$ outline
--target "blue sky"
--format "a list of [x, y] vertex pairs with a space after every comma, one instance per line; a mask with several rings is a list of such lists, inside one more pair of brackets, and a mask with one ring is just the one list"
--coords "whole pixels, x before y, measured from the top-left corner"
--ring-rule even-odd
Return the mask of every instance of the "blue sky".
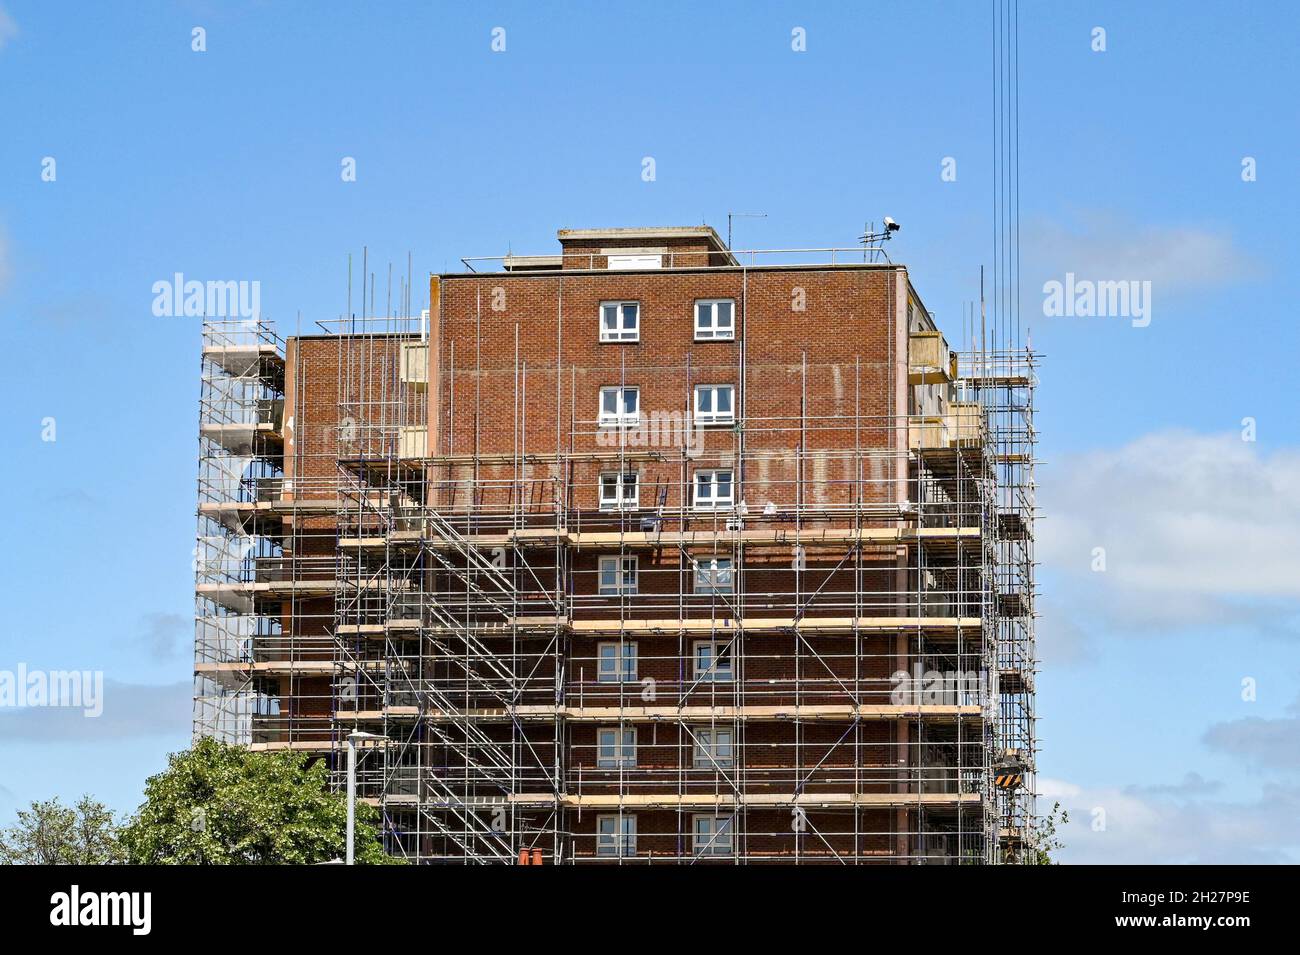
[[[77, 722], [39, 711], [0, 714], [0, 824], [31, 799], [90, 791], [120, 810], [135, 808], [145, 778], [188, 741], [198, 350], [195, 320], [153, 316], [151, 284], [172, 275], [261, 281], [263, 310], [286, 334], [344, 310], [347, 255], [369, 245], [372, 264], [414, 260], [416, 276], [454, 267], [462, 255], [555, 251], [555, 228], [708, 222], [723, 231], [728, 210], [766, 212], [736, 224], [737, 248], [852, 245], [864, 222], [890, 214], [904, 225], [891, 249], [952, 339], [991, 255], [991, 4], [566, 4], [550, 15], [531, 4], [104, 3], [94, 5], [0, 1], [0, 347], [6, 355], [0, 491], [8, 504], [0, 560], [6, 609], [0, 628], [0, 667], [102, 668], [112, 693], [104, 718]], [[1067, 861], [1300, 861], [1300, 663], [1300, 493], [1296, 321], [1299, 186], [1294, 4], [1024, 4], [1020, 14], [1022, 307], [1043, 362], [1038, 421], [1041, 431], [1041, 776], [1075, 816], [1065, 831]], [[1042, 317], [1042, 282], [1066, 274], [1152, 281], [1152, 320]], [[356, 158], [357, 182], [341, 181], [342, 158]], [[940, 180], [943, 157], [957, 160], [957, 181]], [[1090, 570], [1093, 547], [1106, 548], [1106, 572]], [[207, 52], [191, 51], [193, 27], [206, 29]], [[656, 181], [641, 180], [643, 156], [656, 159]], [[506, 51], [491, 51], [492, 28], [505, 28]], [[791, 50], [793, 28], [806, 29], [807, 51]], [[56, 181], [41, 181], [43, 158], [56, 159]], [[1257, 179], [1242, 181], [1242, 158], [1255, 159]], [[1093, 28], [1106, 29], [1106, 51], [1092, 50]], [[1255, 419], [1256, 441], [1241, 440], [1243, 418]], [[57, 441], [42, 441], [42, 420], [53, 417]], [[1256, 680], [1256, 700], [1242, 700], [1242, 679]]]

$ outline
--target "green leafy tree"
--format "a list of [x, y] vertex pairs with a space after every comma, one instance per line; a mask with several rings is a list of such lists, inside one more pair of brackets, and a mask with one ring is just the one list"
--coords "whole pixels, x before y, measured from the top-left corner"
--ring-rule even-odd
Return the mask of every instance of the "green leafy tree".
[[1056, 802], [1048, 814], [1040, 818], [1034, 828], [1035, 837], [1032, 845], [1026, 848], [1025, 864], [1034, 865], [1052, 865], [1058, 864], [1051, 855], [1063, 848], [1065, 844], [1058, 835], [1057, 829], [1058, 825], [1063, 826], [1069, 822], [1068, 811], [1062, 808], [1060, 803]]
[[63, 806], [57, 798], [45, 802], [35, 801], [27, 810], [19, 810], [17, 823], [0, 831], [0, 864], [61, 865], [98, 865], [124, 862], [124, 854], [118, 840], [120, 828], [112, 812], [86, 794], [72, 807]]
[[[344, 858], [346, 834], [346, 795], [329, 790], [325, 764], [293, 752], [252, 752], [244, 748], [204, 738], [190, 750], [170, 755], [167, 770], [146, 780], [145, 802], [120, 837], [132, 864], [315, 864]], [[379, 864], [396, 861], [383, 852], [377, 828], [378, 812], [360, 801], [356, 807], [355, 857], [358, 864]]]

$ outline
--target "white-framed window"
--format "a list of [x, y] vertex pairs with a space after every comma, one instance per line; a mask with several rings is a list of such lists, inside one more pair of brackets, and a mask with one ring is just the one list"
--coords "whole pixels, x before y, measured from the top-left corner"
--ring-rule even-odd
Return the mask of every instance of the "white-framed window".
[[735, 420], [735, 389], [733, 385], [725, 384], [721, 385], [698, 385], [694, 390], [694, 413], [695, 421], [700, 424], [732, 424]]
[[693, 847], [695, 855], [729, 855], [733, 853], [734, 837], [734, 817], [730, 814], [694, 814], [692, 819]]
[[600, 388], [598, 426], [636, 425], [639, 419], [639, 387], [608, 386]]
[[639, 301], [607, 301], [600, 304], [600, 342], [639, 342]]
[[631, 509], [638, 507], [639, 485], [638, 474], [634, 472], [627, 472], [620, 474], [616, 472], [602, 473], [599, 480], [599, 510], [612, 510]]
[[713, 510], [731, 507], [734, 503], [734, 490], [733, 471], [729, 469], [696, 470], [694, 477], [693, 494], [693, 506], [695, 510]]
[[601, 556], [598, 562], [598, 594], [605, 595], [636, 594], [637, 590], [638, 560], [637, 556]]
[[694, 728], [693, 766], [697, 768], [731, 768], [734, 764], [733, 733], [732, 727], [710, 726], [700, 726]]
[[696, 679], [709, 682], [729, 682], [734, 680], [734, 662], [730, 642], [714, 640], [700, 640], [693, 643], [693, 672]]
[[637, 732], [635, 726], [618, 726], [597, 728], [597, 768], [616, 768], [636, 765], [636, 744]]
[[597, 835], [596, 850], [597, 856], [618, 858], [636, 855], [636, 827], [635, 816], [630, 814], [599, 814], [596, 819], [596, 831]]
[[699, 594], [707, 594], [711, 593], [730, 594], [734, 593], [733, 559], [728, 557], [714, 557], [695, 560], [694, 583], [694, 593]]
[[735, 302], [731, 298], [695, 301], [695, 337], [696, 341], [719, 340], [733, 340], [735, 335]]
[[597, 643], [597, 683], [635, 683], [638, 679], [638, 667], [637, 644], [633, 642], [608, 641]]

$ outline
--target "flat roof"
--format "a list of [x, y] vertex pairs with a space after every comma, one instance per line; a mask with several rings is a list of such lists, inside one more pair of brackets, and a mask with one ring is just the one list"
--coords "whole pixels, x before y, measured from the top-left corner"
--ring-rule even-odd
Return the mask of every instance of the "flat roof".
[[593, 229], [557, 229], [557, 237], [561, 242], [572, 241], [614, 239], [658, 239], [681, 238], [705, 238], [721, 252], [727, 248], [716, 231], [709, 225], [692, 226], [637, 227]]
[[[901, 263], [844, 262], [840, 263], [827, 262], [747, 264], [732, 261], [722, 265], [698, 265], [616, 270], [590, 268], [498, 270], [490, 271], [434, 272], [429, 275], [443, 281], [482, 279], [493, 276], [524, 276], [543, 278], [569, 277], [577, 275], [594, 275], [613, 276], [633, 274], [667, 274], [693, 272], [835, 271], [854, 270], [908, 271], [906, 265]], [[508, 257], [495, 257], [491, 260], [504, 262]], [[701, 256], [706, 253], [695, 253]]]

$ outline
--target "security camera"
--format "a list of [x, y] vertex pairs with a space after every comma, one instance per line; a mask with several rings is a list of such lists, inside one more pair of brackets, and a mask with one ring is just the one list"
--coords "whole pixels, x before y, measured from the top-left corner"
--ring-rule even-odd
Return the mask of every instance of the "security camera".
[[892, 232], [900, 230], [901, 226], [896, 221], [889, 217], [885, 217], [883, 221], [887, 231]]

